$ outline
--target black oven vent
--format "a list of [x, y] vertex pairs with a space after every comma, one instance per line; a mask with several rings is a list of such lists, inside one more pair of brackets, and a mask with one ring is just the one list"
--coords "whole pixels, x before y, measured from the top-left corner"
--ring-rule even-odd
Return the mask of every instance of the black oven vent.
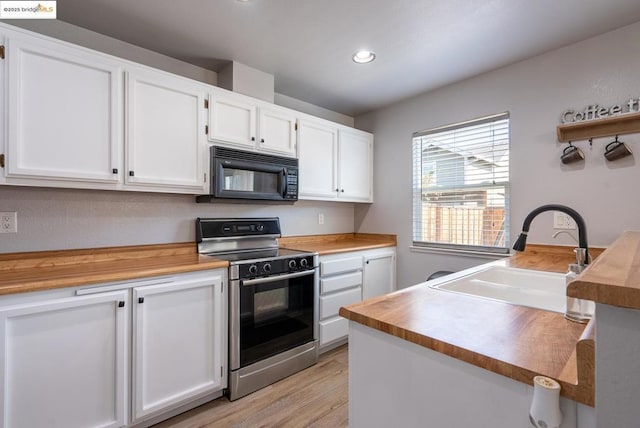
[[236, 150], [218, 146], [211, 146], [211, 152], [213, 159], [220, 157], [244, 161], [253, 161], [278, 165], [283, 165], [297, 167], [298, 165], [298, 159], [277, 156], [267, 155], [259, 153]]

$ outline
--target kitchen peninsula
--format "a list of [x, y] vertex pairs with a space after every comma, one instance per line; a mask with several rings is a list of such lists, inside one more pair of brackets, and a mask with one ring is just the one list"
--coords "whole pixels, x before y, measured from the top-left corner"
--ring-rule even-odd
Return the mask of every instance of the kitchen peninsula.
[[[611, 305], [624, 301], [634, 302], [637, 291], [637, 263], [640, 232], [626, 232], [569, 287], [568, 295], [596, 300], [599, 327], [604, 316], [606, 324], [598, 329], [598, 356], [607, 355], [608, 361], [598, 360], [598, 379], [595, 378], [595, 320], [586, 325], [569, 322], [560, 314], [437, 290], [422, 284], [342, 309], [340, 314], [350, 320], [350, 423], [354, 426], [419, 426], [423, 425], [452, 427], [491, 426], [510, 428], [529, 426], [528, 411], [532, 396], [532, 378], [537, 375], [552, 377], [561, 384], [561, 406], [564, 416], [562, 427], [628, 426], [637, 411], [630, 403], [612, 404], [606, 401], [595, 409], [597, 398], [611, 392], [615, 381], [629, 389], [636, 381], [637, 365], [619, 351], [638, 345], [637, 334], [632, 339], [615, 332], [616, 319], [627, 327], [638, 317], [637, 310], [624, 309]], [[532, 246], [523, 253], [491, 264], [563, 273], [573, 256], [570, 249], [560, 247]], [[612, 418], [628, 423], [612, 423]]]

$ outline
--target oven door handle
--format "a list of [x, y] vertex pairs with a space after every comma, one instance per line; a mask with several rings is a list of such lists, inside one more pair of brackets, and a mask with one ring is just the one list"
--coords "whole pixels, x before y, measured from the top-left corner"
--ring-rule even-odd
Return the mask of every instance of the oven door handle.
[[286, 274], [276, 275], [248, 280], [241, 280], [240, 283], [241, 286], [247, 286], [256, 285], [282, 280], [290, 279], [315, 274], [315, 269], [311, 269], [306, 271]]

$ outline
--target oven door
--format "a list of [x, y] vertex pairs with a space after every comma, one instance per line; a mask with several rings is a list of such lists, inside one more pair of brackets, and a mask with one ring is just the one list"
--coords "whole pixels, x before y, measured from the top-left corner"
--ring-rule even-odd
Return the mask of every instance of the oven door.
[[314, 340], [314, 313], [315, 309], [314, 286], [315, 270], [306, 271], [247, 280], [231, 280], [230, 319], [230, 369], [236, 370]]

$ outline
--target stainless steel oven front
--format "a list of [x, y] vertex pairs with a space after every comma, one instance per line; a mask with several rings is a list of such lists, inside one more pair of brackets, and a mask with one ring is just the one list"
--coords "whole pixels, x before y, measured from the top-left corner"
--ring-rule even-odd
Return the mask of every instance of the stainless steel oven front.
[[317, 362], [317, 315], [316, 311], [317, 291], [317, 254], [296, 258], [297, 263], [304, 263], [304, 267], [286, 273], [268, 274], [271, 269], [281, 272], [286, 269], [271, 268], [274, 263], [292, 263], [293, 259], [273, 261], [261, 261], [230, 266], [229, 350], [230, 370], [228, 395], [231, 400], [241, 397], [309, 366]]

